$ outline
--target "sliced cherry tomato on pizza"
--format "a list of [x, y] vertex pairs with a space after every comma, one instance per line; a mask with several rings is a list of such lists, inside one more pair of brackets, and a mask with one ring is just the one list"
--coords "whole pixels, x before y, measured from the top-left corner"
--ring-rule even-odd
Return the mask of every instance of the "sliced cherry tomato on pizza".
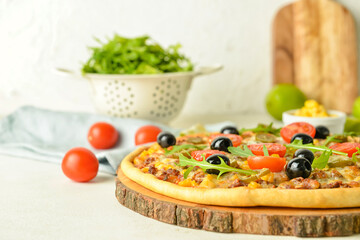
[[199, 150], [191, 152], [191, 157], [195, 159], [197, 161], [202, 161], [203, 159], [203, 154], [205, 157], [206, 160], [209, 156], [216, 154], [225, 154], [225, 152], [217, 150]]
[[146, 125], [141, 127], [136, 131], [135, 136], [135, 145], [139, 145], [152, 142], [156, 142], [158, 134], [162, 131], [159, 127], [151, 125]]
[[334, 150], [337, 151], [343, 152], [348, 154], [349, 157], [353, 157], [351, 156], [358, 150], [355, 148], [360, 148], [360, 143], [345, 142], [343, 143], [338, 143], [331, 146], [329, 148]]
[[283, 138], [285, 142], [290, 143], [292, 136], [298, 133], [304, 133], [309, 135], [313, 138], [314, 138], [316, 131], [315, 127], [312, 125], [308, 123], [304, 122], [295, 122], [285, 126], [280, 130], [280, 134], [282, 138]]
[[248, 164], [251, 170], [267, 168], [272, 172], [278, 172], [282, 171], [286, 163], [286, 159], [284, 158], [279, 157], [263, 156], [249, 156], [247, 159]]
[[263, 145], [265, 145], [268, 151], [269, 155], [277, 154], [278, 155], [281, 157], [283, 157], [286, 153], [286, 148], [284, 145], [276, 143], [265, 143], [261, 144], [252, 144], [247, 146], [252, 152], [254, 154], [258, 156], [264, 156], [263, 147]]
[[232, 142], [234, 147], [236, 147], [240, 145], [242, 141], [242, 137], [240, 135], [234, 134], [212, 134], [211, 136], [210, 134], [209, 140], [209, 144], [211, 144], [211, 143], [215, 138], [220, 137], [225, 137], [229, 138]]

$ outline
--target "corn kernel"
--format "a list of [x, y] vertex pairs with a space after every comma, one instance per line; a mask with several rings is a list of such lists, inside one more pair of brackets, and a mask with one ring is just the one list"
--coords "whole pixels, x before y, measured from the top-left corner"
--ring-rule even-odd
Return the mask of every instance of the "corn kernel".
[[155, 150], [153, 151], [163, 150], [158, 143], [156, 143], [150, 147], [152, 148], [151, 149]]
[[142, 152], [139, 156], [139, 158], [143, 159], [152, 154], [156, 151], [155, 150], [151, 148], [149, 148], [149, 149]]
[[314, 100], [307, 100], [304, 105], [306, 108], [316, 108], [320, 105]]
[[270, 173], [266, 175], [261, 177], [262, 180], [266, 181], [271, 183], [274, 182], [274, 173]]
[[250, 168], [247, 161], [244, 161], [244, 162], [241, 166], [242, 169], [246, 170], [250, 170]]
[[324, 106], [320, 105], [317, 101], [313, 100], [308, 100], [306, 101], [305, 101], [304, 105], [305, 106], [300, 109], [297, 110], [294, 115], [298, 116], [313, 117], [328, 117], [330, 116], [327, 112]]
[[167, 159], [163, 159], [162, 162], [166, 163], [170, 163], [172, 160], [173, 159], [165, 158]]
[[193, 187], [197, 185], [197, 183], [195, 181], [188, 178], [189, 179], [186, 179], [182, 181], [181, 180], [178, 184], [179, 186], [188, 187]]
[[135, 158], [134, 161], [134, 165], [137, 166], [143, 163], [143, 162], [144, 161], [139, 158]]
[[167, 170], [170, 168], [172, 168], [172, 166], [168, 164], [165, 164], [161, 162], [156, 162], [154, 166], [158, 169], [162, 169]]
[[234, 180], [239, 179], [238, 175], [235, 174], [229, 179]]
[[142, 172], [147, 173], [149, 168], [147, 167], [145, 167], [141, 169]]
[[199, 187], [206, 188], [215, 188], [216, 186], [216, 184], [212, 181], [213, 177], [212, 178], [211, 174], [210, 174], [206, 176], [203, 180], [199, 186]]
[[248, 187], [251, 188], [255, 188], [253, 189], [257, 188], [261, 188], [261, 185], [253, 181], [249, 183]]

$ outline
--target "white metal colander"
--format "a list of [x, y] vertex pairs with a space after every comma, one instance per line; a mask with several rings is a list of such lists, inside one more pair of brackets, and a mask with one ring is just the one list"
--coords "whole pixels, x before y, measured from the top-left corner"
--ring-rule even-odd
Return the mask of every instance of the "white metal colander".
[[[179, 113], [184, 105], [187, 93], [191, 85], [192, 79], [197, 76], [213, 73], [220, 70], [223, 66], [215, 66], [213, 67], [205, 67], [193, 72], [167, 73], [163, 74], [141, 75], [95, 74], [86, 74], [82, 77], [89, 79], [93, 87], [93, 91], [95, 104], [98, 111], [103, 114], [119, 117], [138, 118], [152, 120], [165, 123], [175, 118]], [[62, 69], [57, 69], [61, 71], [69, 73], [70, 71]]]

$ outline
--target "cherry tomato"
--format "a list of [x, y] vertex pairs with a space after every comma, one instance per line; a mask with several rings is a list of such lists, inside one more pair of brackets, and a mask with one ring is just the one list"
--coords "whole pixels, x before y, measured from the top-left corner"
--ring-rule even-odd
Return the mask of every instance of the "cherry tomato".
[[211, 136], [210, 134], [209, 140], [209, 144], [211, 144], [211, 143], [215, 138], [220, 137], [220, 136], [229, 138], [232, 142], [234, 147], [236, 147], [240, 145], [242, 141], [242, 137], [240, 135], [234, 134], [212, 134]]
[[98, 171], [99, 163], [95, 155], [89, 150], [85, 148], [80, 147], [76, 147], [68, 151], [65, 155], [62, 161], [62, 170], [65, 175], [69, 178], [74, 181], [81, 182], [87, 182], [96, 177]]
[[217, 150], [199, 150], [191, 152], [191, 157], [198, 161], [202, 161], [203, 159], [202, 155], [204, 155], [206, 160], [209, 156], [216, 154], [225, 154], [225, 152]]
[[97, 149], [108, 149], [112, 147], [117, 143], [119, 136], [119, 135], [116, 129], [111, 124], [104, 122], [97, 122], [90, 127], [88, 134], [88, 140], [91, 145], [92, 146]]
[[349, 157], [353, 157], [351, 156], [357, 151], [356, 147], [360, 148], [360, 143], [345, 142], [343, 143], [338, 143], [331, 146], [329, 148], [334, 150], [337, 151], [343, 152], [348, 154]]
[[264, 156], [263, 147], [263, 145], [265, 145], [268, 151], [269, 155], [276, 154], [277, 154], [281, 157], [283, 157], [286, 153], [286, 148], [284, 145], [276, 143], [265, 143], [261, 144], [252, 144], [247, 146], [252, 152], [254, 154], [260, 156]]
[[143, 126], [138, 129], [135, 134], [135, 145], [139, 145], [151, 142], [156, 142], [158, 134], [162, 131], [159, 127], [151, 125], [145, 125], [147, 126]]
[[315, 127], [312, 125], [308, 123], [304, 122], [295, 122], [283, 127], [280, 131], [280, 134], [282, 138], [283, 138], [285, 142], [290, 143], [292, 136], [298, 133], [304, 133], [309, 135], [313, 138], [314, 138], [316, 131]]
[[247, 159], [249, 167], [253, 170], [258, 169], [268, 168], [271, 172], [278, 172], [282, 171], [286, 163], [286, 159], [284, 158], [279, 157], [263, 156], [249, 156]]

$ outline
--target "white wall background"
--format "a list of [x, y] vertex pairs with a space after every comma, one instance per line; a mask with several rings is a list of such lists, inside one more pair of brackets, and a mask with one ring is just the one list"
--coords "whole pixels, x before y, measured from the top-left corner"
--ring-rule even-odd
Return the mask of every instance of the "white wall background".
[[[179, 42], [183, 45], [183, 52], [199, 65], [219, 63], [225, 65], [223, 71], [213, 75], [195, 79], [182, 114], [233, 113], [264, 112], [264, 98], [271, 85], [271, 25], [272, 19], [278, 9], [290, 0], [126, 0], [61, 0], [55, 1], [37, 0], [27, 1], [0, 0], [0, 111], [11, 111], [24, 104], [31, 104], [41, 107], [64, 110], [94, 111], [88, 82], [57, 74], [53, 69], [58, 66], [74, 69], [80, 69], [80, 63], [86, 61], [89, 53], [86, 47], [96, 44], [93, 35], [102, 39], [115, 33], [131, 37], [148, 34], [165, 46]], [[343, 0], [341, 1], [355, 16], [360, 33], [360, 0]]]

